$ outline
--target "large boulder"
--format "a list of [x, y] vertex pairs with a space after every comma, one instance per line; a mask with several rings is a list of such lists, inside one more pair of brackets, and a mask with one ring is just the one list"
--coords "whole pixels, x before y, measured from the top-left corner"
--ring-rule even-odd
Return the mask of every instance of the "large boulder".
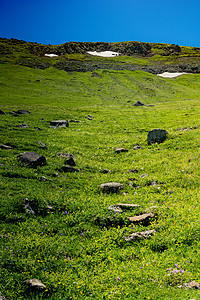
[[17, 157], [19, 161], [20, 161], [26, 165], [34, 168], [38, 166], [42, 166], [46, 164], [46, 159], [45, 157], [34, 152], [25, 152], [21, 154]]
[[55, 120], [50, 122], [50, 127], [69, 127], [69, 124], [68, 120]]
[[166, 138], [168, 133], [166, 130], [160, 129], [155, 129], [150, 131], [149, 130], [147, 137], [148, 144], [155, 143], [159, 143], [163, 142]]
[[108, 192], [112, 192], [114, 193], [119, 191], [119, 190], [124, 188], [122, 184], [115, 182], [108, 182], [110, 183], [105, 183], [100, 185], [101, 189], [104, 191]]

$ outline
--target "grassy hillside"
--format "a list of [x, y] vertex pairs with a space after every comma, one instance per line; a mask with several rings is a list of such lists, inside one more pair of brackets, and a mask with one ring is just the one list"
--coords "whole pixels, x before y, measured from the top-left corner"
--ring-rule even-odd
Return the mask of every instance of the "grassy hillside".
[[[75, 72], [69, 73], [54, 67], [55, 60], [40, 59], [52, 62], [50, 67], [42, 69], [20, 65], [21, 57], [26, 48], [22, 47], [18, 54], [13, 51], [0, 65], [0, 107], [6, 114], [0, 116], [0, 145], [11, 145], [14, 149], [0, 149], [0, 191], [1, 263], [0, 292], [8, 299], [139, 299], [199, 299], [199, 290], [187, 288], [183, 285], [193, 280], [200, 283], [200, 239], [199, 220], [200, 216], [199, 197], [199, 150], [200, 146], [199, 127], [200, 74], [184, 75], [174, 79], [165, 79], [143, 71], [115, 70], [100, 69], [90, 72]], [[16, 159], [18, 155], [27, 151], [35, 152], [46, 157], [46, 165], [35, 168], [28, 167]], [[147, 133], [154, 128], [165, 129], [169, 133], [164, 143], [147, 145]], [[67, 160], [56, 153], [72, 153], [79, 172], [67, 173], [62, 170]], [[107, 207], [119, 203], [137, 204], [141, 206], [119, 214], [109, 211]], [[125, 241], [125, 237], [135, 232], [141, 232], [154, 229], [156, 233], [147, 239]], [[119, 182], [125, 187], [117, 193], [109, 193], [101, 190], [100, 185], [107, 182]], [[127, 218], [153, 211], [154, 217], [145, 223], [139, 222], [131, 223]], [[46, 287], [41, 290], [35, 290], [28, 287], [24, 280], [38, 278]], [[69, 127], [50, 128], [51, 120], [69, 120]], [[15, 116], [9, 113], [20, 109], [28, 109], [31, 113]], [[29, 198], [29, 204], [35, 214], [27, 212], [25, 198]], [[117, 147], [126, 148], [129, 152], [115, 153]], [[141, 107], [133, 106], [138, 99], [146, 105]], [[19, 128], [19, 124], [28, 124], [29, 128]], [[85, 54], [76, 54], [80, 60], [85, 58]], [[39, 141], [46, 144], [46, 149], [42, 149]], [[134, 150], [136, 144], [140, 145], [142, 149]], [[125, 60], [139, 59], [126, 56]], [[153, 57], [145, 57], [149, 62]]]

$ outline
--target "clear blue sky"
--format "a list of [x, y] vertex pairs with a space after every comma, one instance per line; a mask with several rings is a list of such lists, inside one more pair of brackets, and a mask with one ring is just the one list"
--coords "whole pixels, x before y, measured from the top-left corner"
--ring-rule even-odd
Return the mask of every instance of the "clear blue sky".
[[96, 0], [0, 0], [0, 37], [13, 38], [46, 44], [60, 44], [71, 41], [82, 41], [86, 42], [91, 41], [117, 42], [124, 41], [136, 41], [149, 42], [172, 43], [180, 45], [200, 47], [200, 0]]

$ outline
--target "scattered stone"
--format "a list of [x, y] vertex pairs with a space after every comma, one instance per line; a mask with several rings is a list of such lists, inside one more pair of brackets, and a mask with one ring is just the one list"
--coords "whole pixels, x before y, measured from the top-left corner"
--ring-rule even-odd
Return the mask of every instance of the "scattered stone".
[[29, 128], [31, 127], [27, 124], [20, 124], [16, 127], [21, 128]]
[[110, 183], [105, 183], [100, 185], [101, 189], [108, 192], [113, 192], [113, 193], [117, 192], [122, 189], [124, 188], [122, 184], [115, 182], [108, 182]]
[[198, 129], [198, 126], [193, 126], [195, 127], [183, 128], [178, 128], [177, 131], [186, 131]]
[[129, 186], [132, 187], [136, 187], [136, 185], [131, 181], [129, 181]]
[[145, 212], [146, 214], [151, 213], [157, 213], [158, 209], [158, 207], [156, 206], [152, 206], [150, 207], [145, 209]]
[[186, 284], [185, 282], [184, 287], [191, 289], [198, 289], [199, 291], [200, 287], [200, 284], [198, 282], [192, 281], [187, 283]]
[[38, 131], [38, 130], [42, 130], [42, 129], [38, 127], [34, 127], [34, 129]]
[[4, 145], [0, 144], [0, 149], [10, 150], [14, 148], [12, 146]]
[[118, 206], [118, 207], [126, 209], [133, 208], [137, 208], [142, 207], [140, 205], [136, 204], [125, 204], [121, 203], [116, 205]]
[[51, 205], [47, 204], [46, 208], [52, 211], [53, 209], [53, 207]]
[[68, 122], [79, 123], [82, 121], [77, 120], [73, 120], [73, 119]]
[[141, 103], [143, 102], [138, 101], [132, 106], [144, 106], [146, 104]]
[[137, 146], [134, 146], [133, 150], [139, 150], [144, 149], [139, 145], [135, 145]]
[[64, 172], [80, 172], [80, 170], [76, 168], [69, 166], [62, 165], [64, 166], [61, 168]]
[[152, 235], [155, 234], [156, 231], [154, 230], [150, 230], [148, 231], [140, 232], [136, 232], [131, 234], [127, 237], [123, 238], [126, 240], [124, 241], [130, 241], [140, 239], [148, 238]]
[[72, 158], [70, 157], [75, 158], [75, 157], [73, 154], [69, 153], [57, 153], [57, 157], [58, 156], [62, 158]]
[[45, 149], [47, 148], [46, 144], [42, 143], [44, 142], [38, 141], [38, 144], [41, 146], [38, 148]]
[[118, 153], [116, 154], [123, 152], [128, 152], [128, 150], [124, 148], [119, 147], [115, 149], [115, 153]]
[[28, 110], [22, 110], [24, 109], [16, 111], [15, 112], [15, 113], [20, 114], [30, 114], [30, 111]]
[[121, 208], [115, 205], [112, 205], [108, 207], [109, 212], [110, 211], [113, 211], [115, 213], [113, 214], [119, 213], [120, 215], [123, 211]]
[[150, 220], [151, 219], [155, 217], [154, 213], [152, 212], [149, 213], [140, 215], [132, 217], [128, 217], [128, 220], [131, 222], [136, 223], [140, 223], [147, 224]]
[[0, 115], [6, 115], [6, 113], [2, 110], [0, 108]]
[[126, 172], [127, 173], [138, 173], [138, 170], [136, 169], [132, 169]]
[[21, 154], [17, 157], [19, 161], [20, 161], [26, 165], [34, 168], [38, 166], [42, 166], [46, 164], [46, 159], [45, 157], [34, 152], [25, 152]]
[[99, 74], [94, 72], [92, 73], [92, 77], [99, 77], [100, 78]]
[[158, 186], [158, 182], [156, 181], [154, 181], [150, 183], [150, 186], [154, 187]]
[[45, 182], [46, 180], [47, 182], [47, 178], [44, 176], [42, 176], [41, 179], [41, 181]]
[[73, 158], [74, 157], [71, 157], [65, 161], [66, 164], [70, 166], [76, 166], [75, 162]]
[[35, 215], [35, 213], [31, 206], [30, 207], [29, 199], [27, 198], [24, 199], [25, 207], [24, 205], [26, 212], [26, 213], [30, 214]]
[[155, 143], [157, 142], [158, 143], [164, 142], [165, 138], [166, 139], [168, 132], [166, 130], [160, 129], [155, 129], [150, 131], [149, 130], [147, 137], [148, 144]]
[[105, 174], [107, 174], [111, 172], [110, 170], [106, 169], [105, 168], [102, 172]]
[[57, 173], [52, 174], [53, 177], [58, 177], [59, 175], [59, 173], [55, 172]]
[[148, 174], [146, 172], [144, 175], [143, 173], [140, 177], [140, 178], [144, 178], [148, 176]]
[[56, 121], [52, 121], [51, 120], [50, 125], [51, 128], [62, 127], [69, 127], [69, 122], [65, 120], [54, 120]]
[[41, 290], [39, 289], [43, 290], [47, 287], [39, 280], [34, 278], [35, 279], [30, 279], [25, 281], [25, 283], [27, 283], [29, 287], [29, 288], [34, 289]]
[[90, 115], [88, 115], [88, 120], [93, 120], [94, 118], [94, 116]]

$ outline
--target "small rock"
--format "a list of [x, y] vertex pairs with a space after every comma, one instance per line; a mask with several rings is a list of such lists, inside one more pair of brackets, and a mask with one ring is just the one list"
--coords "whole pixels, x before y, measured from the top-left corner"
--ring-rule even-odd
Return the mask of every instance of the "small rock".
[[164, 142], [165, 138], [166, 139], [168, 132], [166, 130], [160, 129], [155, 129], [150, 131], [149, 130], [147, 137], [148, 144], [155, 143], [157, 142], [158, 143]]
[[148, 174], [146, 173], [144, 174], [143, 174], [139, 177], [144, 178], [148, 176]]
[[14, 148], [12, 146], [4, 145], [0, 144], [0, 149], [10, 150]]
[[35, 279], [30, 279], [25, 281], [25, 283], [27, 283], [29, 287], [29, 288], [34, 289], [39, 289], [39, 290], [41, 289], [42, 290], [46, 288], [46, 287], [40, 280], [33, 278]]
[[155, 230], [148, 230], [150, 231], [139, 232], [133, 233], [129, 235], [130, 236], [124, 238], [126, 242], [127, 241], [133, 241], [131, 240], [141, 239], [148, 238], [155, 233]]
[[102, 172], [105, 174], [107, 174], [111, 172], [110, 170], [106, 169], [105, 168]]
[[47, 182], [47, 178], [44, 176], [42, 176], [41, 179], [41, 181], [45, 182], [46, 180]]
[[69, 122], [65, 120], [54, 120], [56, 121], [51, 121], [50, 123], [50, 127], [54, 128], [59, 127], [69, 127]]
[[122, 184], [114, 182], [108, 182], [110, 183], [105, 183], [100, 185], [101, 189], [108, 192], [117, 192], [122, 189], [124, 188]]
[[38, 148], [45, 149], [47, 148], [46, 144], [42, 143], [44, 142], [38, 141], [38, 144], [41, 146]]
[[66, 164], [70, 166], [76, 166], [75, 162], [73, 158], [74, 157], [71, 157], [65, 161]]
[[46, 159], [45, 157], [34, 152], [26, 152], [21, 154], [17, 157], [19, 161], [20, 161], [26, 165], [34, 168], [38, 166], [42, 166], [46, 164]]
[[132, 169], [126, 172], [127, 173], [138, 173], [138, 170], [136, 169]]
[[150, 220], [151, 219], [155, 217], [154, 213], [152, 212], [149, 213], [140, 215], [132, 217], [128, 217], [128, 220], [131, 222], [136, 223], [140, 223], [147, 224]]
[[135, 145], [137, 146], [134, 146], [133, 150], [139, 150], [144, 149], [139, 145]]
[[143, 102], [138, 101], [132, 106], [144, 106], [146, 104], [141, 103]]
[[82, 121], [76, 120], [72, 120], [74, 119], [70, 120], [70, 122], [76, 123], [80, 123]]
[[158, 182], [156, 181], [154, 181], [150, 183], [150, 186], [154, 187], [158, 186]]
[[112, 205], [108, 207], [109, 212], [110, 211], [113, 211], [115, 213], [113, 214], [119, 213], [120, 215], [123, 211], [121, 208], [115, 205]]
[[64, 172], [80, 172], [80, 170], [76, 168], [69, 166], [62, 165], [64, 166], [61, 168]]
[[25, 110], [21, 109], [22, 110], [15, 111], [15, 113], [20, 114], [30, 114], [30, 111], [29, 110]]
[[88, 115], [88, 119], [90, 120], [94, 119], [94, 116], [92, 115]]
[[42, 130], [42, 129], [38, 127], [34, 127], [34, 129], [38, 131], [41, 130]]
[[200, 288], [200, 284], [198, 282], [193, 281], [189, 282], [183, 285], [187, 288], [194, 289], [198, 289], [199, 290]]
[[29, 128], [31, 127], [27, 124], [20, 124], [16, 127], [23, 128]]
[[54, 177], [58, 177], [59, 175], [59, 173], [55, 173], [51, 175]]
[[124, 148], [119, 147], [115, 149], [115, 151], [117, 154], [121, 152], [128, 152], [128, 150]]
[[25, 207], [24, 205], [26, 212], [26, 213], [30, 214], [35, 215], [35, 213], [31, 206], [30, 205], [28, 198], [26, 198], [24, 199]]
[[6, 115], [6, 113], [2, 110], [0, 108], [0, 115]]
[[51, 205], [47, 204], [46, 208], [52, 211], [53, 209], [53, 207]]
[[121, 208], [121, 207], [125, 209], [128, 208], [138, 208], [141, 206], [137, 204], [128, 204], [130, 203], [126, 204], [121, 203], [116, 205]]

